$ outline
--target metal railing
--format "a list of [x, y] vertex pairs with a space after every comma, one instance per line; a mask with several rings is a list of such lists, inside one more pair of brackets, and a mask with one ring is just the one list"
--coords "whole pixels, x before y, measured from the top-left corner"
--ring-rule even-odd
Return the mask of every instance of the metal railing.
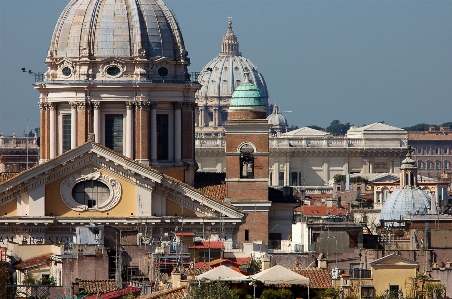
[[50, 299], [50, 290], [51, 286], [47, 285], [9, 285], [8, 290], [7, 299], [17, 299], [21, 298], [32, 299]]

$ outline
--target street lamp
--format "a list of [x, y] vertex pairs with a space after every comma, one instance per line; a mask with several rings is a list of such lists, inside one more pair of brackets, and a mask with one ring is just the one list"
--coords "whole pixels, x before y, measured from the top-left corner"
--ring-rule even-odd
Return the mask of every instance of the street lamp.
[[251, 286], [253, 286], [253, 298], [256, 299], [256, 280], [253, 278], [249, 284]]

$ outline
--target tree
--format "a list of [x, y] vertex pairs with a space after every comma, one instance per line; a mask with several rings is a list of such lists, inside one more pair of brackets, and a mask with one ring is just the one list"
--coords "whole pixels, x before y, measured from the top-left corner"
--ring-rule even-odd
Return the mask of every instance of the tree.
[[440, 125], [443, 127], [449, 127], [452, 131], [452, 122], [447, 122]]
[[429, 129], [429, 127], [434, 126], [437, 131], [439, 128], [440, 127], [436, 125], [432, 125], [424, 123], [420, 123], [410, 127], [404, 127], [403, 129], [407, 131], [428, 131]]
[[194, 280], [190, 281], [187, 294], [185, 298], [188, 299], [239, 299], [238, 291], [230, 289], [228, 284], [224, 282], [219, 281]]
[[37, 280], [36, 279], [31, 272], [27, 271], [23, 279], [22, 283], [26, 285], [32, 285], [37, 284]]
[[7, 298], [7, 294], [10, 280], [9, 268], [10, 264], [7, 262], [0, 262], [0, 298]]
[[334, 120], [329, 124], [331, 125], [326, 128], [326, 131], [334, 136], [345, 135], [350, 128], [351, 127], [350, 123], [342, 124], [341, 124], [339, 120]]
[[287, 289], [264, 289], [260, 298], [263, 299], [293, 299], [294, 297], [293, 293], [291, 290]]

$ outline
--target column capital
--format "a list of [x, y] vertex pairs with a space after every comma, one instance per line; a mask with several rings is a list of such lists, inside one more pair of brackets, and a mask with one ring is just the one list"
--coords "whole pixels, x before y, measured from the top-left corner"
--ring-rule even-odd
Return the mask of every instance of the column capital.
[[89, 102], [81, 101], [77, 101], [76, 104], [77, 110], [85, 110], [88, 106], [89, 108], [90, 103]]
[[182, 109], [182, 108], [184, 104], [185, 103], [179, 102], [173, 102], [173, 105], [175, 109]]
[[57, 103], [52, 103], [48, 102], [47, 105], [47, 106], [50, 110], [55, 111], [57, 109], [58, 105]]
[[127, 110], [133, 109], [133, 106], [136, 104], [132, 101], [127, 101], [126, 103], [125, 101], [125, 106]]
[[101, 101], [91, 101], [91, 104], [95, 110], [100, 109], [101, 103]]
[[135, 109], [138, 110], [149, 110], [149, 108], [151, 104], [151, 102], [149, 101], [137, 101], [135, 104]]
[[42, 110], [47, 110], [47, 103], [45, 102], [39, 102], [37, 103], [41, 111]]

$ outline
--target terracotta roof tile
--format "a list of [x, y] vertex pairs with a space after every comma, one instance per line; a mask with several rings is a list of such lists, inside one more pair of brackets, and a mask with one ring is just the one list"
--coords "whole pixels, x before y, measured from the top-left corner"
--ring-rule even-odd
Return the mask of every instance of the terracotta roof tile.
[[346, 215], [347, 213], [347, 209], [342, 207], [340, 208], [336, 206], [329, 207], [325, 206], [300, 206], [295, 209], [295, 211], [304, 213], [303, 214], [303, 215], [308, 216], [319, 216], [340, 215]]
[[209, 249], [207, 248], [214, 249], [224, 249], [224, 242], [220, 241], [203, 241], [199, 242], [194, 242], [196, 243], [192, 246], [189, 246], [190, 249]]
[[100, 298], [105, 299], [119, 299], [124, 297], [124, 295], [133, 294], [135, 295], [140, 293], [140, 288], [131, 286], [129, 286], [125, 288], [124, 289], [107, 292], [101, 294], [101, 297], [99, 297], [99, 294], [94, 294], [90, 296], [86, 297], [83, 298], [85, 299], [96, 299]]
[[183, 287], [169, 289], [145, 295], [143, 295], [136, 298], [138, 299], [181, 299], [185, 298], [186, 287], [185, 286]]
[[299, 267], [291, 269], [291, 270], [301, 275], [310, 279], [310, 287], [315, 289], [316, 288], [328, 288], [332, 286], [332, 281], [329, 273], [327, 269], [309, 268], [297, 268]]
[[46, 264], [50, 258], [50, 257], [52, 254], [51, 253], [47, 253], [47, 254], [36, 257], [23, 261], [20, 262], [15, 265], [14, 265], [16, 269], [23, 270], [30, 268], [36, 267]]
[[79, 288], [81, 293], [91, 294], [104, 293], [115, 291], [117, 290], [117, 286], [116, 282], [113, 278], [112, 280], [76, 280], [77, 284], [78, 282]]
[[175, 234], [174, 232], [175, 236], [188, 237], [192, 236], [193, 238], [195, 235], [195, 233], [191, 232], [175, 232]]

